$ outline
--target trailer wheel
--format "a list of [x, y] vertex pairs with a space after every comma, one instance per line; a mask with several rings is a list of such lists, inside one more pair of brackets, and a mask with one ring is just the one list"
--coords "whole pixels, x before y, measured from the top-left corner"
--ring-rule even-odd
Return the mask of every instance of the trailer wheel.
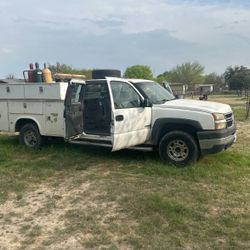
[[40, 134], [38, 129], [36, 125], [32, 124], [26, 124], [21, 128], [19, 136], [19, 140], [20, 144], [24, 145], [28, 147], [36, 149], [40, 148], [43, 144], [43, 138]]
[[172, 131], [168, 133], [161, 139], [159, 147], [159, 151], [161, 159], [174, 164], [175, 165], [179, 166], [183, 166], [191, 164], [193, 164], [197, 161], [198, 157], [198, 149], [197, 144], [194, 138], [189, 134], [183, 131]]

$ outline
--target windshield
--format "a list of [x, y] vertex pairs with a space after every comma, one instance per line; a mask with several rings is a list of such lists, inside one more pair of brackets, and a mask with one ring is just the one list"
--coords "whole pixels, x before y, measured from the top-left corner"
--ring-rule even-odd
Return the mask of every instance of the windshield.
[[139, 83], [134, 83], [134, 85], [140, 92], [143, 96], [147, 98], [154, 104], [158, 104], [163, 103], [167, 101], [175, 99], [175, 97], [163, 87], [159, 84], [154, 82], [137, 82]]

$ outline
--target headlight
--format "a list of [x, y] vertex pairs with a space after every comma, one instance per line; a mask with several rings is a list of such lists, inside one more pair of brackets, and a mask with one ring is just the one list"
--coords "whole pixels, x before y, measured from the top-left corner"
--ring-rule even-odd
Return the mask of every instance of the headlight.
[[214, 113], [212, 114], [213, 116], [215, 121], [224, 120], [225, 118], [224, 114], [220, 113]]
[[223, 129], [227, 127], [227, 125], [224, 114], [220, 113], [214, 113], [211, 115], [213, 115], [215, 123], [215, 129]]

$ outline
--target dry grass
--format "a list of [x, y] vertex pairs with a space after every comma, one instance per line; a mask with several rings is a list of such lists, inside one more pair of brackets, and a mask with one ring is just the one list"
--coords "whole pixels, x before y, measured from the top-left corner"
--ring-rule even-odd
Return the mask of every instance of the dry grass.
[[246, 102], [246, 99], [243, 97], [241, 97], [229, 95], [222, 96], [218, 95], [210, 95], [209, 97], [209, 101], [221, 102], [222, 103], [228, 104], [232, 106], [244, 106]]

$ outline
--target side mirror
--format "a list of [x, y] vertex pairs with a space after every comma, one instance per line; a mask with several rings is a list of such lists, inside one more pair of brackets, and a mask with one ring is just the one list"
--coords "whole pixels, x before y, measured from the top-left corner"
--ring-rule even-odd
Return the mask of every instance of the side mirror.
[[163, 86], [169, 93], [173, 94], [173, 92], [169, 84], [170, 83], [165, 82], [164, 81]]
[[145, 98], [142, 102], [142, 107], [152, 107], [152, 104], [148, 98]]

